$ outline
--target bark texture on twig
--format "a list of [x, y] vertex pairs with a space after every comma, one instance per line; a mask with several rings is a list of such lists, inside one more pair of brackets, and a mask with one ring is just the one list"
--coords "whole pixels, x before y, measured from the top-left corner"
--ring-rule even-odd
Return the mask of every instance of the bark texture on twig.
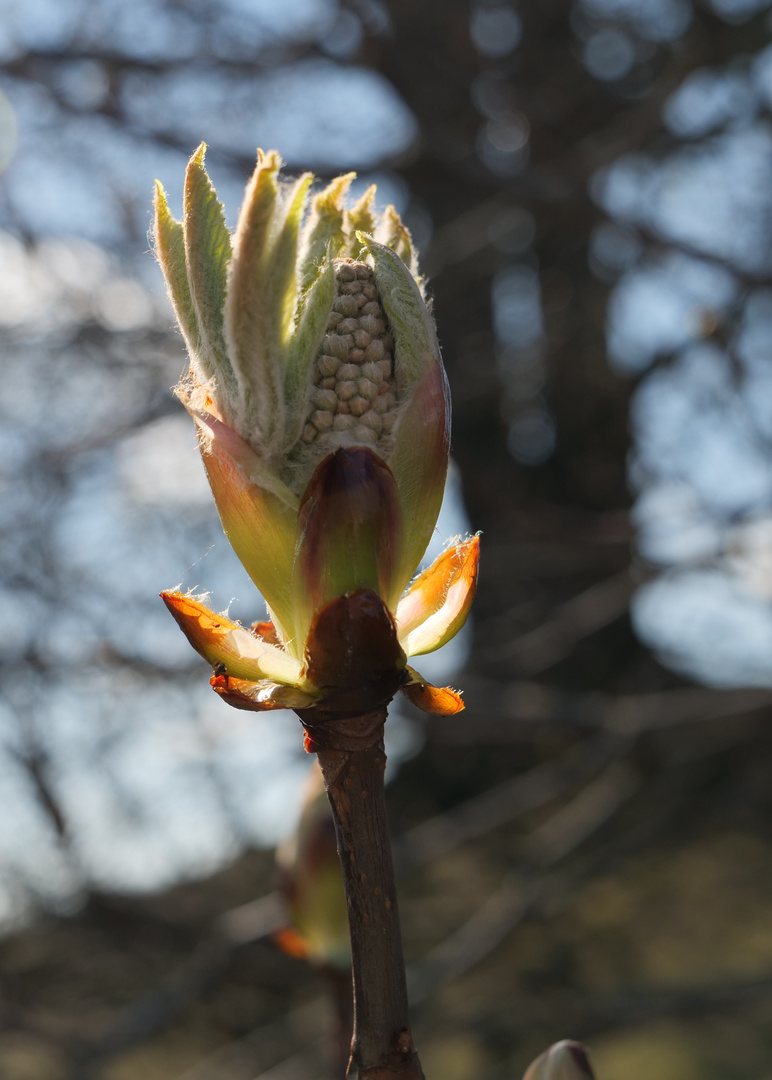
[[354, 1000], [354, 1028], [348, 1080], [391, 1080], [398, 1076], [406, 1080], [422, 1080], [423, 1074], [410, 1031], [405, 972], [391, 852], [384, 799], [384, 772], [386, 759], [382, 739], [365, 749], [349, 750], [326, 749], [317, 751], [333, 813], [347, 898], [351, 939]]

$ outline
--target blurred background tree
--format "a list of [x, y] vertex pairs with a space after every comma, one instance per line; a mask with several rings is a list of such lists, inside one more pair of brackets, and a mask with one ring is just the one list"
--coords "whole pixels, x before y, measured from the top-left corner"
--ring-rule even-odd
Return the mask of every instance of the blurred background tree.
[[0, 0], [0, 323], [4, 395], [0, 404], [0, 917], [0, 1073], [11, 1080], [303, 1080], [322, 1075], [329, 1017], [315, 973], [277, 950], [269, 935], [280, 925], [271, 847], [293, 826], [308, 765], [294, 716], [234, 714], [207, 691], [205, 673], [155, 596], [165, 586], [211, 584], [214, 604], [251, 621], [262, 607], [220, 532], [187, 419], [168, 391], [185, 365], [147, 237], [152, 179], [161, 178], [178, 213], [185, 160], [202, 138], [210, 144], [208, 164], [232, 221], [258, 145], [278, 149], [292, 169], [327, 176], [350, 168], [403, 213], [423, 253], [453, 393], [455, 465], [438, 541], [471, 527], [484, 530], [483, 569], [473, 628], [434, 673], [465, 687], [467, 712], [449, 722], [397, 714], [391, 722], [391, 797], [418, 1042], [429, 1079], [515, 1078], [547, 1043], [565, 1035], [589, 1041], [601, 1080], [758, 1080], [772, 1075], [772, 747], [768, 719], [772, 698], [772, 20], [765, 0], [208, 0]]

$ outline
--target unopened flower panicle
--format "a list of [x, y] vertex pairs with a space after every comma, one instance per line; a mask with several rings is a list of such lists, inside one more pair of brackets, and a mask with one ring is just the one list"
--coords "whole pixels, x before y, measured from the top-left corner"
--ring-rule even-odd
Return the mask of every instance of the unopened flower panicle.
[[[204, 166], [204, 145], [191, 158], [185, 180], [183, 221], [172, 218], [162, 187], [157, 184], [155, 230], [157, 252], [190, 356], [190, 370], [176, 391], [198, 425], [201, 452], [226, 535], [268, 604], [272, 622], [251, 631], [209, 611], [196, 598], [176, 592], [161, 594], [196, 649], [217, 667], [212, 685], [231, 703], [249, 708], [312, 707], [355, 711], [389, 699], [399, 686], [429, 711], [457, 711], [462, 702], [456, 693], [431, 687], [406, 665], [406, 655], [432, 651], [454, 634], [466, 618], [476, 583], [477, 537], [450, 548], [403, 596], [431, 537], [442, 500], [449, 448], [449, 398], [433, 322], [424, 300], [412, 241], [394, 208], [376, 213], [373, 186], [349, 209], [344, 200], [354, 174], [339, 177], [312, 197], [310, 173], [291, 184], [281, 182], [279, 154], [259, 152], [233, 238]], [[330, 656], [348, 642], [347, 663]]]

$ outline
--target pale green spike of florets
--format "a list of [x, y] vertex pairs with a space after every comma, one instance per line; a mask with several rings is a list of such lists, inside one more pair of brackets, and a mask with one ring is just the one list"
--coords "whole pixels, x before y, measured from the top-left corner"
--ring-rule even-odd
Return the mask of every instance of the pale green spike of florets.
[[301, 443], [292, 459], [292, 467], [304, 474], [323, 457], [341, 447], [364, 444], [371, 447], [386, 461], [394, 446], [392, 435], [399, 412], [398, 390], [394, 372], [394, 341], [371, 266], [361, 261], [339, 259], [334, 262], [334, 296], [328, 314], [325, 334], [320, 343], [311, 370], [311, 393], [301, 432]]

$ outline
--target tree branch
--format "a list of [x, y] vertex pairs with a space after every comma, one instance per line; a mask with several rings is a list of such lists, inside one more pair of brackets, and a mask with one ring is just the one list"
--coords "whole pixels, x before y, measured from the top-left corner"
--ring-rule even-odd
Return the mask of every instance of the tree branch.
[[423, 1074], [410, 1032], [405, 972], [384, 794], [385, 753], [382, 738], [363, 749], [318, 749], [318, 756], [334, 818], [348, 907], [354, 991], [354, 1026], [351, 1057], [347, 1074], [348, 1080], [386, 1080], [398, 1076], [406, 1080], [423, 1080]]

